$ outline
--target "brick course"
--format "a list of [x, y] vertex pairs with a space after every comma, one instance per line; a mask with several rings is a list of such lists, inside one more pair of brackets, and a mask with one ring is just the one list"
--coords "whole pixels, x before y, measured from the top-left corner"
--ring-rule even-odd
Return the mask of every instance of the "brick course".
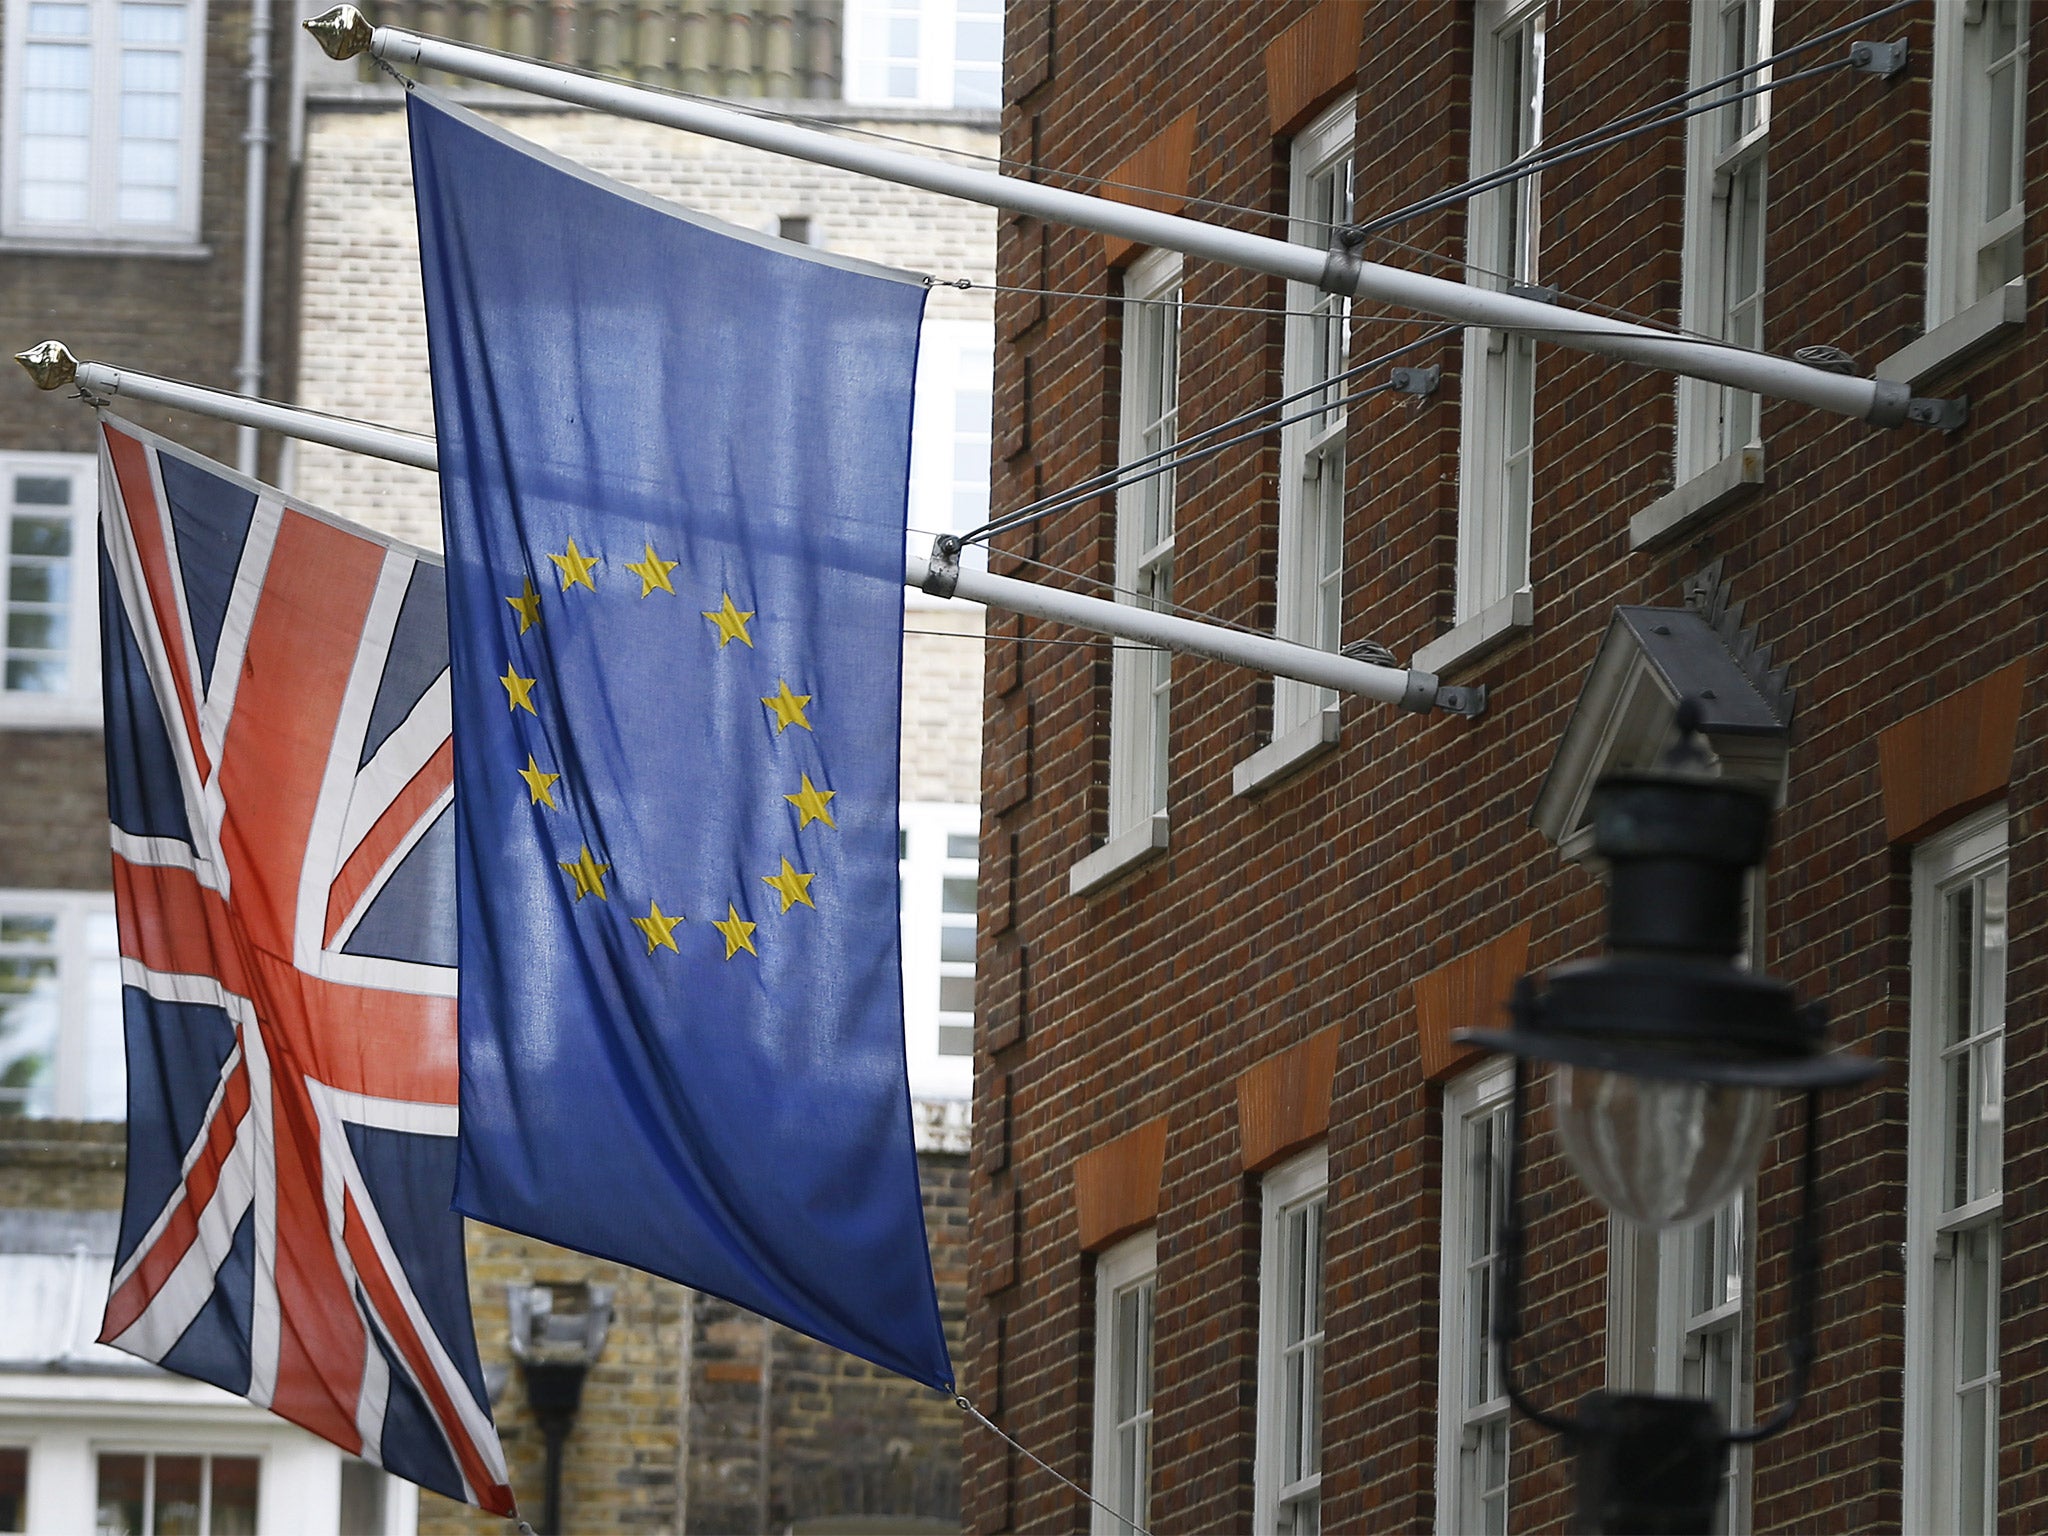
[[[1884, 1079], [1831, 1097], [1823, 1120], [1826, 1228], [1817, 1378], [1801, 1421], [1755, 1451], [1756, 1530], [1899, 1527], [1907, 850], [1887, 837], [1877, 733], [2027, 658], [2046, 642], [2041, 375], [2048, 353], [2037, 326], [1934, 382], [1972, 405], [1965, 432], [1887, 431], [1766, 400], [1767, 482], [1668, 552], [1631, 553], [1628, 519], [1671, 486], [1671, 378], [1552, 346], [1539, 349], [1532, 632], [1456, 678], [1489, 685], [1490, 711], [1476, 723], [1346, 702], [1338, 748], [1253, 800], [1232, 796], [1231, 769], [1265, 741], [1270, 682], [1214, 662], [1175, 658], [1169, 797], [1173, 844], [1164, 856], [1089, 899], [1067, 895], [1067, 868], [1103, 834], [1106, 785], [1107, 650], [1034, 644], [1050, 627], [1002, 619], [989, 652], [983, 846], [1009, 851], [1002, 927], [984, 929], [983, 958], [1029, 951], [1029, 996], [990, 1014], [976, 1065], [985, 1113], [1000, 1082], [1008, 1158], [975, 1173], [976, 1230], [1004, 1237], [969, 1313], [970, 1378], [1003, 1404], [1008, 1429], [1068, 1477], [1088, 1478], [1091, 1290], [1071, 1189], [1082, 1153], [1164, 1116], [1151, 1525], [1163, 1531], [1249, 1528], [1258, 1199], [1238, 1165], [1235, 1085], [1242, 1072], [1327, 1028], [1340, 1032], [1331, 1111], [1323, 1516], [1329, 1530], [1428, 1529], [1434, 1520], [1440, 1093], [1425, 1082], [1414, 990], [1429, 975], [1528, 926], [1527, 964], [1543, 969], [1598, 949], [1600, 889], [1529, 824], [1529, 810], [1615, 605], [1680, 602], [1680, 583], [1715, 556], [1799, 691], [1787, 797], [1768, 871], [1764, 967], [1830, 1007], [1836, 1039], [1887, 1061]], [[1183, 112], [1196, 115], [1189, 195], [1280, 213], [1287, 146], [1274, 138], [1264, 59], [1311, 6], [1210, 3], [1036, 6], [1014, 40], [1005, 152], [1061, 172], [1108, 176]], [[1778, 352], [1821, 340], [1849, 349], [1863, 372], [1921, 332], [1932, 9], [1920, 5], [1884, 21], [1921, 62], [1891, 83], [1841, 73], [1779, 92], [1770, 145], [1766, 340]], [[2000, 1529], [2044, 1519], [2041, 1267], [2048, 1222], [2029, 1193], [2048, 1172], [2048, 1058], [2042, 1050], [2045, 683], [2035, 663], [2020, 690], [2012, 771]], [[1061, 294], [998, 304], [997, 512], [1103, 471], [1116, 457], [1116, 285], [1096, 235], [1005, 226], [1001, 279]], [[1444, 388], [1424, 404], [1382, 395], [1352, 409], [1343, 640], [1377, 639], [1405, 657], [1450, 627], [1456, 546], [1459, 351], [1455, 336], [1400, 359], [1445, 366]], [[1683, 135], [1671, 128], [1545, 172], [1540, 273], [1573, 303], [1677, 322]], [[1464, 176], [1471, 8], [1433, 3], [1365, 8], [1358, 52], [1357, 208], [1389, 210]], [[1559, 1402], [1603, 1384], [1607, 1218], [1560, 1164], [1539, 1078], [1529, 1147], [1531, 1370]], [[1561, 140], [1686, 88], [1686, 7], [1557, 0], [1549, 8], [1545, 136]], [[1272, 624], [1277, 450], [1271, 441], [1222, 453], [1180, 476], [1175, 600], [1255, 628]], [[1186, 298], [1265, 312], [1190, 308], [1183, 321], [1183, 433], [1280, 393], [1279, 283], [1191, 261]], [[1799, 1141], [1786, 1114], [1758, 1186], [1756, 1411], [1783, 1395], [1783, 1310]], [[970, 1437], [967, 1514], [977, 1531], [1080, 1529], [1087, 1507], [1046, 1474]], [[1106, 497], [1032, 526], [998, 548], [1107, 581], [1113, 568], [1114, 515]], [[1555, 1442], [1525, 1422], [1516, 1425], [1512, 1528], [1554, 1531], [1570, 1517], [1570, 1471]], [[1408, 221], [1366, 257], [1457, 276], [1464, 217], [1453, 208]], [[1359, 307], [1353, 361], [1435, 329]], [[2036, 87], [2028, 140], [2029, 197], [2048, 203], [2048, 94]], [[1779, 48], [1842, 22], [1837, 7], [1782, 0]], [[1277, 233], [1279, 219], [1210, 209], [1203, 216]], [[2025, 270], [2043, 271], [2048, 244], [2034, 231]]]

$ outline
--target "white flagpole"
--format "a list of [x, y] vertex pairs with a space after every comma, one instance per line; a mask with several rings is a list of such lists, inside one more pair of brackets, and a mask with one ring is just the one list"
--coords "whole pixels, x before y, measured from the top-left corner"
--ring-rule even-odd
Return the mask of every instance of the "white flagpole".
[[354, 6], [341, 5], [303, 24], [330, 56], [341, 61], [366, 51], [381, 60], [469, 78], [641, 121], [668, 126], [839, 169], [1095, 231], [1467, 324], [1534, 334], [1561, 345], [1809, 405], [1883, 426], [1960, 424], [1951, 402], [1915, 400], [1903, 384], [1835, 373], [1793, 361], [1362, 260], [1348, 250], [1328, 251], [903, 152], [393, 27], [372, 27]]
[[[905, 586], [955, 596], [1140, 643], [1208, 657], [1413, 710], [1477, 714], [1484, 708], [1484, 689], [1443, 687], [1433, 674], [1372, 663], [1259, 634], [983, 572], [959, 569], [944, 586], [933, 586], [932, 560], [914, 555], [906, 557]], [[74, 358], [62, 344], [50, 340], [16, 356], [41, 389], [52, 390], [74, 381], [87, 400], [128, 399], [174, 408], [431, 471], [438, 467], [437, 445], [431, 437]]]

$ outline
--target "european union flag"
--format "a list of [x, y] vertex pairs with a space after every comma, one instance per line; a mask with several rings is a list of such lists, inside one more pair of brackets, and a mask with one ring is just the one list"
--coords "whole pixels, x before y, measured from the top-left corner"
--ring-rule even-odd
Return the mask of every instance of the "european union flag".
[[913, 372], [924, 292], [919, 280], [720, 225], [616, 186], [416, 91], [409, 104], [447, 547], [459, 874], [461, 1118], [456, 1208], [489, 1222], [676, 1278], [936, 1388], [953, 1381], [926, 1249], [905, 1078], [896, 885], [903, 547]]

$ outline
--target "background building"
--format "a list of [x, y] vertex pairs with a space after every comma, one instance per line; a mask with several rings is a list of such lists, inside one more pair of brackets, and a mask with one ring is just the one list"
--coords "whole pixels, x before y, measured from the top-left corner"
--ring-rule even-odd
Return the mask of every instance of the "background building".
[[[1788, 0], [1093, 5], [1019, 0], [1008, 10], [1004, 152], [1049, 174], [1143, 187], [1159, 206], [1327, 247], [1332, 225], [1372, 219], [1365, 258], [1678, 326], [1741, 346], [1844, 348], [1860, 370], [1970, 403], [1961, 431], [1884, 430], [1504, 334], [1342, 305], [1273, 280], [1021, 219], [1001, 235], [997, 368], [994, 500], [999, 513], [1356, 367], [1342, 407], [999, 539], [993, 569], [1043, 562], [1127, 595], [1326, 645], [1373, 643], [1491, 696], [1482, 718], [1401, 715], [1198, 659], [1071, 641], [1045, 624], [991, 615], [985, 715], [970, 1394], [1121, 1521], [990, 1439], [970, 1440], [968, 1518], [977, 1531], [1560, 1529], [1572, 1514], [1565, 1448], [1509, 1409], [1486, 1335], [1507, 1073], [1451, 1044], [1452, 1029], [1493, 1021], [1514, 977], [1596, 951], [1603, 905], [1583, 818], [1592, 779], [1660, 751], [1678, 691], [1704, 692], [1719, 771], [1763, 781], [1782, 802], [1773, 854], [1752, 891], [1751, 960], [1830, 1006], [1836, 1039], [1881, 1059], [1884, 1077], [1827, 1103], [1818, 1371], [1801, 1420], [1731, 1463], [1724, 1517], [1730, 1529], [2015, 1530], [2041, 1521], [2039, 1219], [2023, 1195], [2042, 1170], [2042, 690], [2041, 335], [2028, 316], [2048, 148], [2031, 49], [2039, 6], [1912, 4], [1854, 31], [1843, 8]], [[1529, 1130], [1528, 1375], [1560, 1406], [1601, 1385], [1707, 1394], [1750, 1423], [1780, 1402], [1798, 1131], [1782, 1114], [1755, 1184], [1703, 1225], [1655, 1238], [1610, 1219], [1562, 1166], [1540, 1075]], [[1767, 59], [1780, 87], [1624, 137], [1473, 197], [1444, 190]], [[1850, 42], [1905, 38], [1911, 62], [1891, 78], [1847, 68]], [[1377, 391], [1396, 362], [1444, 370], [1434, 396]]]
[[[0, 1117], [0, 1289], [16, 1320], [0, 1332], [0, 1529], [175, 1525], [178, 1479], [207, 1481], [214, 1530], [232, 1531], [251, 1478], [262, 1529], [430, 1531], [495, 1525], [367, 1469], [269, 1416], [91, 1345], [111, 1259], [122, 1162], [121, 996], [108, 878], [90, 555], [96, 486], [90, 413], [14, 378], [0, 385], [0, 464], [9, 496], [6, 683], [0, 701]], [[245, 379], [243, 213], [250, 37], [267, 10], [267, 207], [253, 389], [416, 431], [432, 424], [401, 92], [386, 75], [328, 64], [296, 28], [311, 0], [260, 7], [228, 0], [54, 0], [4, 8], [0, 316], [16, 350], [53, 335], [84, 357], [228, 389]], [[543, 1446], [508, 1345], [508, 1300], [515, 1289], [571, 1311], [608, 1288], [613, 1319], [566, 1450], [562, 1508], [568, 1529], [778, 1530], [840, 1515], [895, 1515], [918, 1529], [954, 1529], [959, 1509], [959, 1413], [942, 1398], [670, 1283], [471, 1224], [471, 1283], [479, 1342], [521, 1505], [538, 1518]], [[688, 90], [748, 99], [970, 155], [992, 155], [1002, 16], [992, 0], [817, 0], [544, 4], [372, 4], [373, 18]], [[978, 286], [934, 289], [921, 356], [911, 524], [928, 532], [981, 522], [987, 501], [994, 215], [698, 142], [679, 134], [456, 87], [459, 98], [596, 169], [750, 227]], [[908, 1041], [927, 1214], [942, 1303], [958, 1351], [966, 1281], [965, 1164], [973, 1007], [981, 614], [911, 595], [906, 602], [902, 881]], [[439, 546], [432, 477], [265, 437], [260, 470], [299, 496], [403, 538]], [[235, 429], [126, 403], [121, 412], [229, 463], [253, 449]], [[113, 1508], [139, 1454], [164, 1492], [139, 1516]]]

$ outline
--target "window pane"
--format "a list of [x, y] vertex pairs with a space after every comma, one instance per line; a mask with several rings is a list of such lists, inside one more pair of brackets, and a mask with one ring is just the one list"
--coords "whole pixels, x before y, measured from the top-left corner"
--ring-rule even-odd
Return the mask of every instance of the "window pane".
[[947, 858], [973, 860], [978, 858], [978, 840], [975, 834], [949, 834], [947, 840]]
[[948, 913], [971, 914], [976, 910], [975, 901], [976, 881], [964, 878], [949, 878], [943, 881], [941, 910]]
[[[253, 1536], [257, 1529], [257, 1507], [259, 1463], [254, 1457], [213, 1457], [211, 1463], [210, 1536]], [[377, 1512], [381, 1517], [384, 1479], [381, 1473], [376, 1476]], [[346, 1490], [348, 1467], [344, 1463], [343, 1482]], [[381, 1525], [374, 1529], [373, 1536], [381, 1536]]]
[[9, 648], [31, 650], [63, 650], [68, 643], [68, 627], [62, 612], [17, 611], [9, 612], [6, 628], [6, 642]]
[[83, 45], [31, 43], [24, 48], [24, 85], [30, 90], [87, 91], [91, 83], [91, 50]]
[[65, 557], [71, 553], [71, 520], [66, 517], [18, 515], [12, 519], [9, 544], [10, 554], [47, 557]]
[[975, 958], [975, 930], [968, 925], [946, 925], [941, 929], [940, 950], [940, 959], [945, 962], [958, 963], [972, 963]]
[[69, 577], [69, 562], [24, 561], [11, 565], [8, 574], [7, 595], [11, 602], [62, 603], [68, 599]]
[[127, 3], [121, 7], [121, 37], [125, 42], [177, 43], [185, 39], [185, 7], [183, 3], [171, 4]]
[[17, 1533], [24, 1531], [25, 1499], [28, 1454], [25, 1449], [16, 1447], [0, 1447], [0, 1532]]
[[970, 1057], [973, 1053], [973, 1032], [971, 1026], [942, 1024], [938, 1028], [937, 1055], [948, 1057]]
[[939, 1008], [942, 1012], [955, 1013], [971, 1013], [974, 1007], [975, 993], [975, 981], [973, 977], [944, 976], [940, 980]]
[[383, 1536], [386, 1479], [381, 1469], [351, 1457], [342, 1464], [338, 1536]]
[[11, 692], [63, 693], [67, 688], [66, 665], [62, 660], [46, 659], [8, 658], [5, 668], [4, 688]]
[[203, 1464], [201, 1457], [157, 1455], [154, 1459], [154, 1536], [204, 1536], [201, 1525], [201, 1495]]
[[174, 52], [145, 49], [124, 49], [121, 55], [120, 83], [124, 92], [161, 92], [175, 97], [181, 89], [183, 66], [181, 54]]
[[117, 218], [126, 223], [169, 223], [175, 219], [177, 211], [176, 193], [172, 190], [143, 187], [122, 187], [117, 198]]
[[86, 37], [89, 31], [88, 8], [83, 4], [47, 3], [31, 3], [28, 9], [28, 29], [32, 34], [43, 36]]
[[143, 1536], [147, 1471], [146, 1458], [138, 1454], [101, 1454], [97, 1464], [96, 1525], [99, 1536]]

